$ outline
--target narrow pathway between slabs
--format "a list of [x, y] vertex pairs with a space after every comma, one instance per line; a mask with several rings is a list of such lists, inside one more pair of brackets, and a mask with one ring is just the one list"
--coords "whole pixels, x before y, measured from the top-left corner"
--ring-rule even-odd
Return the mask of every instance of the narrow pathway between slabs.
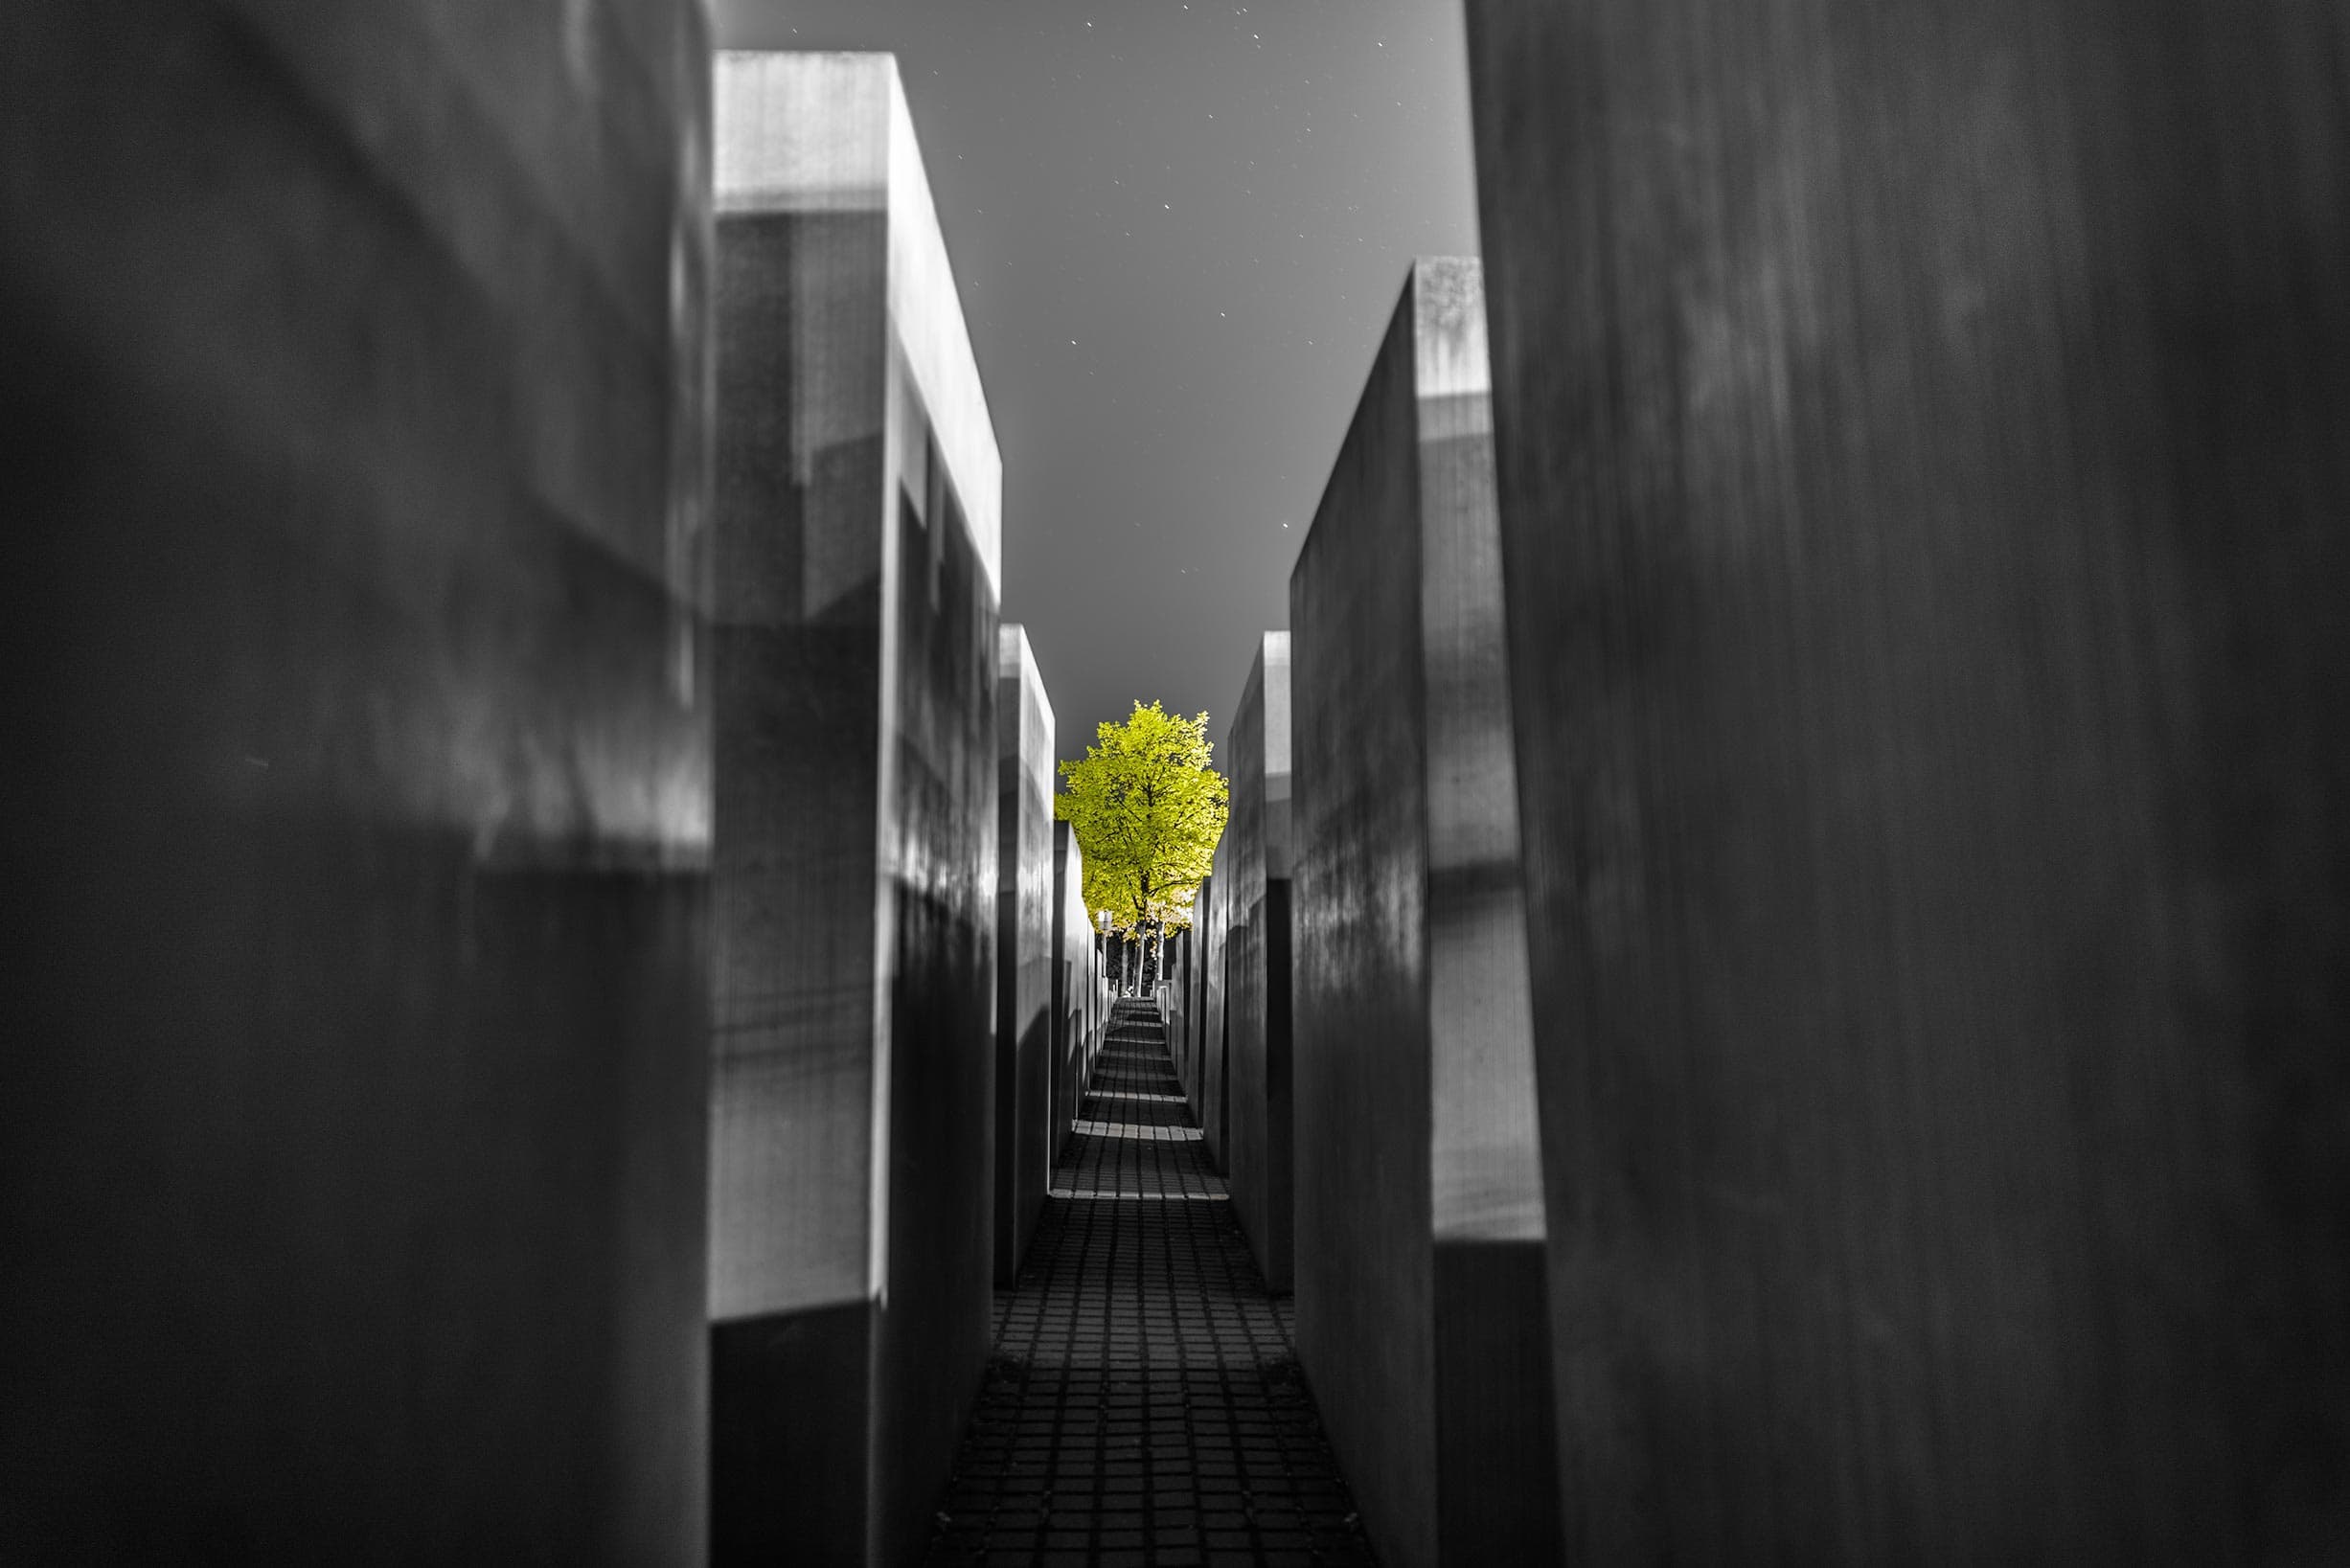
[[1373, 1562], [1292, 1352], [1289, 1302], [1268, 1295], [1183, 1098], [1153, 1006], [1120, 1001], [1055, 1172], [1044, 1215], [1014, 1290], [996, 1293], [995, 1355], [939, 1517], [930, 1564], [1127, 1565], [1171, 1568]]

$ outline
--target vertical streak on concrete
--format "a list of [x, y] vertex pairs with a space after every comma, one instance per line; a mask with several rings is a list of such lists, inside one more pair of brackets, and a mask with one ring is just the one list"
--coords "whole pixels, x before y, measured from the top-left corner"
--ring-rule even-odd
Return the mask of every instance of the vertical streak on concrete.
[[719, 245], [719, 929], [711, 1279], [717, 1436], [717, 1548], [729, 1557], [795, 1550], [834, 1561], [895, 1561], [918, 1540], [986, 1354], [994, 999], [996, 565], [992, 550], [1000, 469], [893, 63], [886, 56], [722, 55], [718, 62]]
[[1413, 426], [1400, 438], [1412, 443], [1419, 493], [1410, 497], [1416, 527], [1425, 797], [1429, 1139], [1433, 1233], [1441, 1239], [1540, 1242], [1543, 1230], [1517, 809], [1493, 464], [1490, 386], [1481, 269], [1473, 260], [1422, 260], [1412, 270]]
[[[1189, 989], [1191, 932], [1187, 929], [1169, 933], [1164, 943], [1163, 970], [1167, 999], [1167, 1030], [1171, 1057], [1175, 1064], [1178, 1087], [1183, 1083], [1183, 1059], [1195, 1020], [1191, 1007]], [[1195, 898], [1195, 915], [1198, 905]]]
[[1199, 903], [1190, 940], [1193, 1025], [1191, 1033], [1191, 1056], [1190, 1076], [1185, 1085], [1187, 1100], [1197, 1102], [1197, 1089], [1204, 1064], [1208, 1039], [1209, 997], [1207, 958], [1209, 943], [1208, 923], [1213, 915], [1215, 893], [1212, 876], [1203, 879]]
[[0, 496], [8, 909], [0, 980], [0, 1557], [10, 1561], [692, 1561], [702, 1553], [703, 994], [710, 811], [709, 715], [696, 704], [706, 447], [706, 28], [697, 5], [613, 0], [484, 18], [438, 5], [198, 1], [122, 14], [27, 0], [0, 18]]
[[[861, 1301], [867, 1297], [874, 1064], [878, 768], [892, 704], [883, 677], [883, 507], [896, 508], [895, 487], [884, 483], [886, 79], [840, 56], [828, 81], [785, 57], [726, 55], [719, 75], [719, 438], [715, 656], [719, 706], [717, 1002], [711, 1308], [717, 1319]], [[780, 166], [803, 146], [811, 121], [829, 128], [833, 161], [813, 171]]]
[[1177, 1061], [1178, 1079], [1189, 1101], [1195, 1097], [1205, 1011], [1203, 981], [1204, 971], [1200, 952], [1213, 890], [1205, 877], [1194, 899], [1193, 923], [1183, 934], [1179, 948], [1182, 1027]]
[[1198, 1116], [1215, 1021], [1211, 956], [1217, 951], [1213, 931], [1221, 897], [1213, 874], [1203, 880], [1199, 909], [1195, 924], [1195, 1002], [1197, 1016], [1189, 1076], [1185, 1083], [1186, 1098]]
[[1090, 914], [1084, 903], [1083, 855], [1069, 823], [1053, 825], [1055, 863], [1053, 1011], [1054, 1015], [1052, 1117], [1046, 1144], [1056, 1159], [1075, 1119], [1084, 1073], [1103, 1016], [1103, 988]]
[[1496, 441], [1527, 865], [1571, 1552], [1599, 1561], [2316, 1561], [2350, 1540], [2350, 534], [2349, 21], [2337, 4], [1714, 3], [1476, 4], [1470, 8], [1480, 195], [1494, 330]]
[[1178, 1025], [1169, 1038], [1178, 1084], [1189, 1103], [1192, 1087], [1197, 1082], [1197, 1051], [1200, 1011], [1196, 989], [1199, 967], [1195, 958], [1200, 924], [1206, 915], [1208, 892], [1205, 878], [1193, 897], [1192, 924], [1169, 948], [1175, 959], [1175, 978], [1177, 988], [1176, 1016]]
[[1198, 1086], [1192, 1102], [1202, 1126], [1202, 1140], [1214, 1164], [1228, 1175], [1229, 1160], [1225, 1109], [1228, 1100], [1229, 979], [1229, 927], [1232, 894], [1232, 834], [1229, 823], [1215, 853], [1209, 885], [1217, 890], [1209, 907], [1206, 939], [1207, 960], [1207, 1011]]
[[1431, 1307], [1435, 1353], [1437, 1533], [1443, 1558], [1464, 1564], [1561, 1559], [1545, 1272], [1544, 1226], [1516, 779], [1494, 475], [1488, 349], [1481, 269], [1475, 261], [1422, 261], [1413, 272], [1415, 437], [1419, 486], [1420, 647], [1426, 774], [1428, 1143], [1434, 1249]]
[[1053, 966], [1057, 959], [1053, 802], [1053, 713], [1023, 626], [1006, 623], [1000, 629], [997, 655], [998, 873], [996, 881], [995, 1194], [993, 1275], [997, 1286], [1012, 1284], [1043, 1202], [1051, 1163], [1060, 1142], [1051, 1125], [1054, 1069]]
[[1289, 875], [1290, 864], [1289, 633], [1266, 631], [1232, 717], [1229, 745], [1231, 807], [1224, 845], [1230, 847], [1233, 896], [1228, 935], [1230, 966], [1224, 1160], [1238, 1216], [1272, 1289], [1290, 1288], [1290, 1139]]
[[1481, 293], [1475, 261], [1445, 259], [1415, 263], [1290, 581], [1297, 788], [1295, 1158], [1298, 1350], [1382, 1559], [1401, 1564], [1556, 1560], [1559, 1548], [1534, 1083]]

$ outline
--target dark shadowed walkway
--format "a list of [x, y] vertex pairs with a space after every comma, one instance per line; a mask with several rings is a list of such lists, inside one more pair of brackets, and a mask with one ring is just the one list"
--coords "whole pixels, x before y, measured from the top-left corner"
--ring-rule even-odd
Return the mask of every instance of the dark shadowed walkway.
[[1289, 1304], [1268, 1297], [1177, 1085], [1162, 1030], [1150, 1007], [1120, 1003], [1056, 1173], [1043, 1219], [1014, 1290], [997, 1294], [995, 1358], [946, 1498], [929, 1559], [933, 1564], [1076, 1565], [1368, 1564], [1372, 1561], [1291, 1351]]

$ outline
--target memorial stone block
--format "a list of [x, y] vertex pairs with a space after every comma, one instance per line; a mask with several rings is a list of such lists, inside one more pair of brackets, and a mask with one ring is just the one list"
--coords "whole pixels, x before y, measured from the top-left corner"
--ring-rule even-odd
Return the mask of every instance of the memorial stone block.
[[1054, 944], [1058, 959], [1054, 971], [1056, 1034], [1053, 1044], [1053, 1110], [1048, 1141], [1050, 1153], [1056, 1158], [1079, 1112], [1079, 1099], [1107, 1013], [1107, 982], [1103, 975], [1090, 913], [1084, 902], [1083, 857], [1070, 824], [1059, 821], [1053, 825], [1055, 858]]
[[996, 885], [997, 994], [995, 1047], [995, 1171], [994, 1282], [1001, 1287], [1013, 1284], [1043, 1202], [1050, 1164], [1060, 1142], [1051, 1125], [1054, 931], [1053, 713], [1023, 626], [1006, 623], [1000, 627], [997, 653], [998, 876]]
[[1196, 1110], [1205, 1050], [1206, 990], [1205, 945], [1213, 898], [1212, 878], [1204, 878], [1195, 897], [1190, 926], [1184, 934], [1180, 978], [1183, 997], [1182, 1008], [1185, 1024], [1175, 1054], [1177, 1075], [1187, 1100]]
[[1198, 1079], [1188, 1091], [1202, 1128], [1202, 1142], [1219, 1170], [1228, 1170], [1225, 1108], [1229, 1036], [1228, 973], [1228, 913], [1231, 900], [1229, 864], [1230, 823], [1215, 853], [1209, 884], [1214, 891], [1204, 935], [1206, 1007]]
[[924, 1540], [987, 1353], [992, 1267], [997, 829], [995, 699], [1001, 465], [897, 69], [888, 56], [724, 54], [718, 57], [717, 934], [710, 1305], [714, 1352], [714, 1540], [720, 1555], [881, 1564], [902, 1560]]
[[2285, 0], [2116, 7], [1899, 0], [1862, 7], [1635, 0], [1473, 4], [1469, 9], [1478, 178], [1494, 333], [1498, 488], [1525, 847], [1570, 1559], [1615, 1562], [2338, 1561], [2350, 1539], [2350, 288], [2346, 12]]
[[700, 5], [626, 0], [480, 11], [396, 0], [291, 6], [204, 0], [137, 11], [16, 0], [0, 34], [0, 392], [11, 453], [0, 468], [8, 912], [0, 976], [0, 1561], [697, 1561], [704, 1555], [705, 992], [712, 741], [697, 597], [707, 496], [708, 42]]
[[1551, 1562], [1560, 1555], [1540, 1162], [1482, 292], [1476, 261], [1440, 258], [1414, 265], [1289, 581], [1296, 865], [1293, 881], [1295, 1261], [1297, 1351], [1380, 1560], [1393, 1564]]
[[1182, 1081], [1194, 1019], [1189, 1007], [1188, 984], [1190, 931], [1169, 931], [1163, 939], [1161, 960], [1161, 989], [1171, 1061], [1175, 1067], [1178, 1086]]
[[1290, 1166], [1290, 633], [1266, 632], [1233, 716], [1226, 753], [1231, 769], [1229, 816], [1222, 848], [1229, 850], [1233, 899], [1227, 918], [1229, 978], [1224, 1164], [1238, 1218], [1271, 1289], [1290, 1288], [1291, 1170]]

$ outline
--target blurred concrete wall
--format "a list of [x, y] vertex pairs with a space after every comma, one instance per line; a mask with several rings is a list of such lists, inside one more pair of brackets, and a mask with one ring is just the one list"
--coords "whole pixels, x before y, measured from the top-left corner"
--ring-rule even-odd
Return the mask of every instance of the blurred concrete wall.
[[1203, 942], [1205, 1006], [1198, 1084], [1186, 1086], [1193, 1107], [1201, 1124], [1203, 1144], [1219, 1170], [1228, 1169], [1227, 1102], [1229, 1019], [1229, 908], [1231, 901], [1231, 833], [1229, 823], [1215, 853], [1209, 886], [1215, 890], [1208, 907]]
[[1191, 968], [1191, 932], [1187, 930], [1168, 932], [1163, 943], [1163, 986], [1168, 1045], [1179, 1086], [1182, 1081], [1196, 1021], [1190, 1003], [1189, 979]]
[[702, 9], [670, 0], [517, 3], [479, 16], [438, 5], [200, 1], [127, 11], [24, 0], [0, 18], [0, 383], [11, 453], [0, 472], [5, 542], [8, 960], [0, 984], [1, 1557], [11, 1561], [696, 1561], [703, 1543], [704, 975], [711, 742], [698, 612], [706, 469], [707, 56]]
[[1213, 900], [1213, 877], [1204, 878], [1195, 897], [1192, 925], [1184, 935], [1179, 978], [1182, 990], [1181, 1013], [1185, 1024], [1176, 1042], [1175, 1066], [1187, 1101], [1196, 1106], [1205, 1048], [1206, 998], [1205, 937]]
[[989, 1341], [997, 799], [994, 723], [1000, 464], [897, 72], [888, 56], [721, 54], [717, 61], [719, 813], [711, 1290], [715, 1440], [714, 1542], [719, 1556], [895, 1563], [919, 1547], [979, 1378]]
[[1469, 13], [1550, 1213], [1571, 1553], [1595, 1560], [2319, 1562], [2350, 1556], [2350, 22], [2339, 5], [1751, 4], [1476, 4]]
[[1290, 854], [1289, 633], [1266, 632], [1234, 711], [1228, 743], [1230, 812], [1220, 853], [1229, 850], [1232, 901], [1227, 913], [1228, 1029], [1221, 1159], [1241, 1225], [1271, 1288], [1285, 1292], [1290, 1285], [1291, 1173], [1290, 1163]]
[[1482, 289], [1473, 259], [1415, 262], [1290, 579], [1295, 867], [1293, 881], [1295, 1260], [1297, 1352], [1380, 1559], [1391, 1564], [1551, 1562], [1560, 1555], [1540, 1181]]
[[1000, 627], [996, 671], [996, 756], [998, 799], [996, 912], [994, 1284], [1012, 1284], [1042, 1207], [1050, 1165], [1060, 1140], [1051, 1124], [1054, 932], [1053, 712], [1023, 626], [1007, 623]]
[[1069, 823], [1053, 824], [1055, 864], [1054, 947], [1057, 958], [1053, 976], [1055, 1031], [1049, 1155], [1056, 1158], [1077, 1115], [1084, 1079], [1106, 1025], [1109, 998], [1089, 911], [1084, 904], [1083, 856]]

